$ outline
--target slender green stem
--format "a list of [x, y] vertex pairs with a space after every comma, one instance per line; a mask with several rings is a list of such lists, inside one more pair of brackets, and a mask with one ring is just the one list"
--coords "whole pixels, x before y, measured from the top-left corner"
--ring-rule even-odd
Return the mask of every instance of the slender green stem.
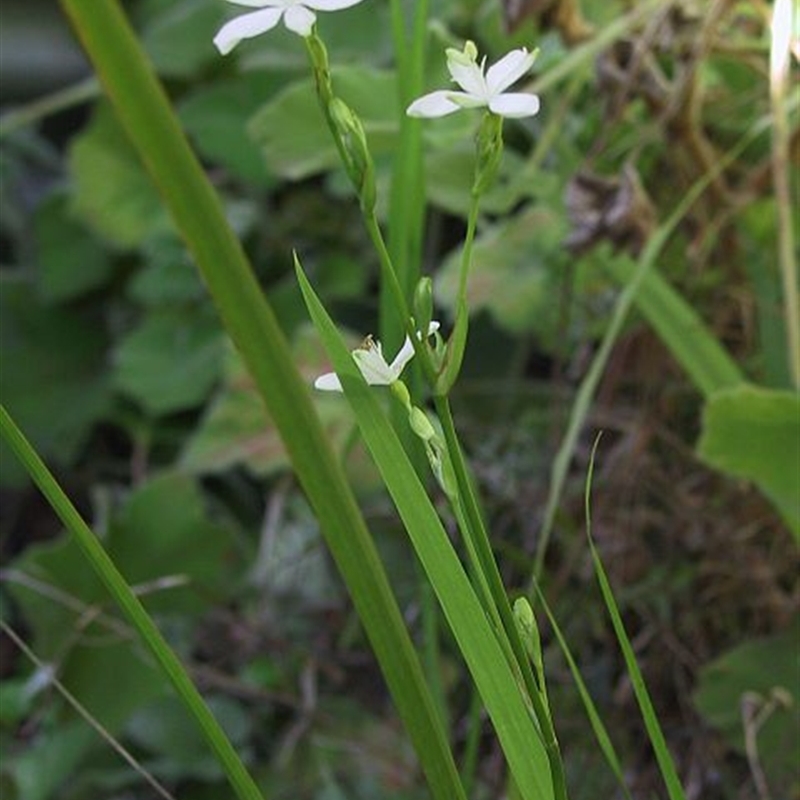
[[[788, 32], [776, 30], [773, 34], [770, 85], [770, 95], [773, 119], [772, 136], [772, 170], [778, 217], [778, 261], [782, 279], [785, 325], [788, 349], [789, 373], [795, 389], [800, 390], [800, 309], [798, 305], [798, 270], [794, 242], [794, 223], [792, 214], [790, 140], [786, 96], [789, 80], [789, 40], [783, 36]], [[775, 5], [773, 13], [776, 17], [773, 28], [791, 28], [791, 0], [779, 0]], [[783, 19], [777, 19], [779, 12], [783, 14]]]
[[460, 300], [466, 301], [467, 282], [471, 265], [473, 246], [479, 210], [480, 193], [472, 192], [468, 215], [466, 235], [462, 251], [459, 280], [458, 296]]
[[404, 321], [407, 333], [415, 339], [408, 301], [402, 288], [391, 256], [388, 249], [375, 212], [365, 214], [364, 220], [369, 236], [378, 255], [381, 268], [382, 281], [388, 285], [397, 310]]
[[219, 760], [240, 800], [263, 800], [263, 796], [220, 726], [210, 711], [183, 666], [162, 635], [155, 624], [97, 539], [3, 406], [0, 404], [0, 431], [65, 526], [70, 532], [97, 574], [129, 620], [139, 633], [148, 648], [197, 722], [211, 748]]

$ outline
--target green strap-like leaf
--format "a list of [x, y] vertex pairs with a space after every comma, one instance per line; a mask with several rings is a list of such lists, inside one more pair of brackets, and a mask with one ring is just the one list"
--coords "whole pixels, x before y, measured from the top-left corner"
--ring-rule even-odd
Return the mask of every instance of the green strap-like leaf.
[[297, 263], [298, 279], [308, 308], [355, 413], [360, 430], [402, 519], [417, 554], [426, 572], [492, 721], [523, 800], [553, 800], [553, 791], [549, 766], [544, 746], [507, 661], [458, 557], [426, 492], [373, 392], [362, 377], [336, 328]]

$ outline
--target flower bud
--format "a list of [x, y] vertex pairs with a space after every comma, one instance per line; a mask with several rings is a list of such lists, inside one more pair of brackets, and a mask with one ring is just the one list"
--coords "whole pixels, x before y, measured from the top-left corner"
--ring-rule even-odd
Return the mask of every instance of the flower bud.
[[374, 208], [376, 200], [375, 173], [373, 162], [369, 151], [363, 126], [356, 114], [339, 97], [333, 97], [328, 105], [328, 113], [340, 145], [346, 171], [360, 198], [362, 209], [366, 212], [371, 212]]
[[402, 380], [398, 379], [391, 383], [390, 388], [400, 402], [410, 414], [412, 408], [409, 391], [405, 384]]
[[317, 34], [315, 27], [309, 36], [305, 38], [306, 44], [313, 67], [319, 99], [323, 108], [328, 107], [333, 98], [330, 70], [328, 56], [324, 43]]
[[436, 432], [432, 424], [425, 413], [419, 407], [412, 407], [409, 416], [409, 423], [414, 433], [425, 442], [428, 442], [436, 436]]
[[431, 322], [433, 310], [433, 290], [431, 277], [423, 276], [419, 280], [415, 288], [413, 303], [414, 316], [416, 328], [420, 331], [427, 331]]
[[518, 630], [524, 646], [539, 676], [543, 673], [543, 662], [540, 637], [534, 613], [526, 597], [520, 597], [514, 602], [513, 611]]

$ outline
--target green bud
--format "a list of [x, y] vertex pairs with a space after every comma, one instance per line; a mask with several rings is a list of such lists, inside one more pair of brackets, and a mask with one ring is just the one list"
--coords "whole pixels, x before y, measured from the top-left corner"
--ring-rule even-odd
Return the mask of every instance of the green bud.
[[358, 194], [363, 211], [370, 213], [374, 208], [376, 200], [375, 173], [373, 162], [369, 151], [363, 126], [357, 115], [339, 98], [333, 97], [328, 105], [328, 111], [335, 133], [340, 143], [346, 171]]
[[461, 66], [469, 66], [475, 63], [477, 58], [478, 53], [476, 45], [471, 40], [467, 40], [464, 46], [464, 50], [460, 51], [454, 48], [446, 48], [446, 54], [447, 60]]
[[389, 386], [391, 390], [404, 407], [410, 414], [412, 407], [409, 392], [404, 382], [398, 379]]
[[431, 321], [433, 312], [433, 291], [431, 278], [427, 276], [422, 276], [415, 287], [413, 302], [414, 315], [416, 327], [419, 331], [423, 332], [428, 331], [429, 325]]
[[412, 407], [409, 416], [409, 423], [414, 433], [425, 442], [429, 442], [436, 436], [436, 432], [432, 424], [425, 413], [419, 407]]
[[540, 637], [534, 613], [526, 597], [520, 597], [514, 602], [513, 611], [518, 630], [524, 646], [539, 676], [543, 674], [543, 662]]
[[323, 108], [327, 108], [332, 100], [333, 96], [328, 56], [327, 51], [323, 42], [316, 33], [316, 27], [313, 27], [310, 35], [305, 38], [306, 44], [312, 64], [319, 98]]

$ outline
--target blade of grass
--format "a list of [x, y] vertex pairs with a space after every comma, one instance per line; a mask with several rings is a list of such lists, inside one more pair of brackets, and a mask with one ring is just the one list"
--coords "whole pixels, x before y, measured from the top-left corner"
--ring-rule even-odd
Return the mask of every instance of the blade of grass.
[[92, 532], [8, 413], [4, 406], [0, 405], [0, 431], [67, 529], [72, 535], [106, 587], [135, 628], [197, 723], [240, 800], [263, 800], [262, 795], [238, 755], [191, 680], [180, 661], [170, 647], [141, 603]]
[[552, 610], [546, 600], [540, 588], [535, 586], [535, 593], [548, 618], [559, 646], [567, 662], [597, 741], [600, 748], [619, 784], [626, 798], [630, 799], [630, 794], [626, 785], [620, 761], [607, 730], [599, 714], [565, 638]]
[[423, 676], [422, 669], [373, 542], [311, 402], [309, 389], [295, 368], [288, 345], [239, 244], [226, 221], [223, 208], [186, 141], [172, 109], [117, 1], [62, 0], [62, 6], [71, 20], [126, 131], [148, 169], [191, 252], [227, 330], [242, 355], [283, 440], [299, 480], [321, 524], [322, 532], [350, 593], [433, 794], [439, 800], [465, 797], [446, 735]]
[[335, 326], [296, 261], [297, 275], [308, 309], [355, 414], [359, 427], [403, 522], [419, 559], [429, 578], [450, 627], [491, 718], [512, 773], [526, 800], [553, 800], [553, 791], [549, 765], [543, 744], [506, 658], [436, 512], [401, 444], [378, 401], [360, 373]]
[[588, 542], [597, 579], [619, 644], [625, 660], [627, 669], [645, 724], [670, 800], [685, 800], [685, 796], [648, 691], [634, 652], [624, 627], [613, 592], [591, 534], [591, 488], [595, 456], [601, 438], [597, 435], [591, 453], [585, 488], [585, 517]]
[[638, 288], [635, 301], [638, 310], [661, 339], [697, 389], [706, 399], [719, 390], [731, 388], [743, 382], [744, 377], [735, 362], [687, 301], [656, 272], [651, 270], [637, 282], [637, 266], [631, 262], [623, 259], [617, 259], [606, 266], [608, 271], [621, 286], [628, 286], [635, 283]]

